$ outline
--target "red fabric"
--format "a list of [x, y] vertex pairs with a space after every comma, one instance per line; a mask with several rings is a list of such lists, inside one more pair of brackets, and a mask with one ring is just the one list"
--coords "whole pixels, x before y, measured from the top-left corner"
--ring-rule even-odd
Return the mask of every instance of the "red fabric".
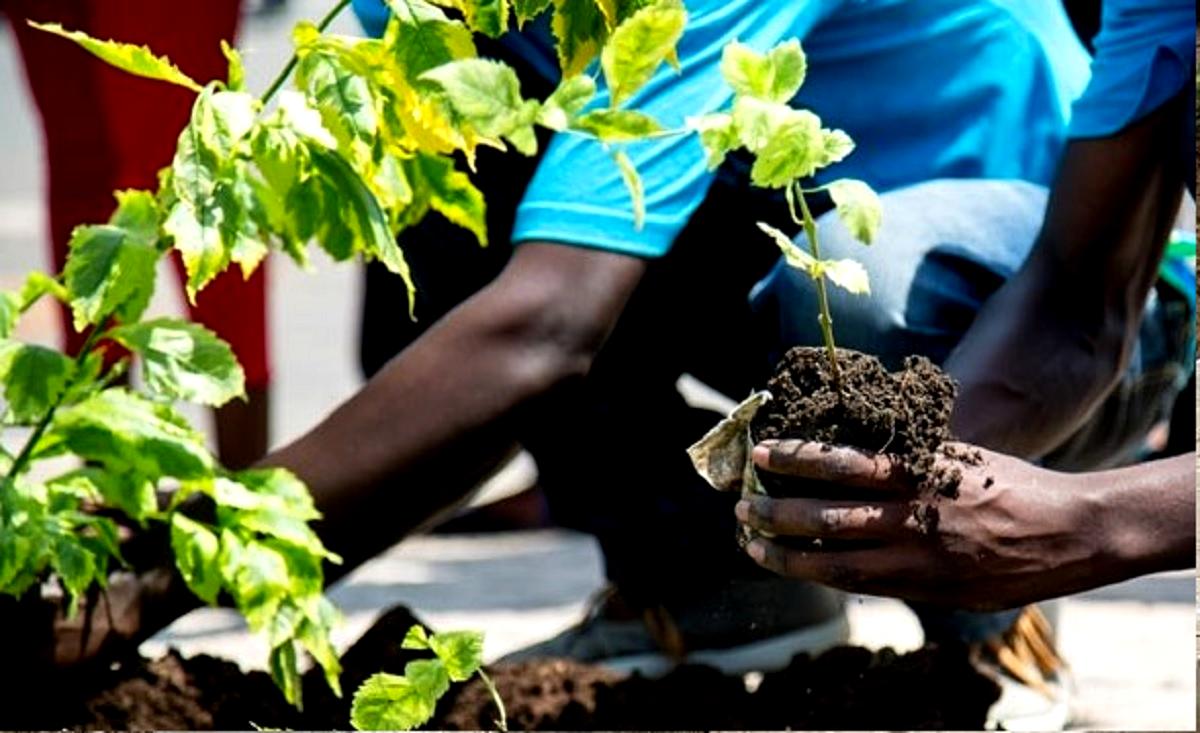
[[[56, 268], [62, 268], [71, 231], [75, 225], [107, 221], [114, 207], [113, 190], [128, 188], [156, 189], [158, 170], [170, 164], [179, 132], [187, 122], [194, 94], [176, 86], [128, 75], [97, 60], [68, 41], [27, 27], [24, 19], [53, 22], [100, 37], [147, 45], [157, 53], [169, 56], [184, 72], [201, 83], [226, 76], [226, 62], [219, 48], [220, 39], [233, 40], [238, 26], [240, 0], [171, 1], [149, 0], [0, 0], [15, 32], [25, 65], [26, 75], [42, 119], [49, 184], [49, 226]], [[187, 307], [192, 319], [210, 328], [231, 344], [245, 370], [248, 388], [265, 388], [270, 379], [267, 337], [266, 263], [248, 281], [235, 269], [221, 275], [199, 294], [196, 305]], [[64, 329], [69, 352], [79, 348], [84, 338], [70, 327], [68, 318]], [[185, 279], [180, 259], [172, 258], [181, 283]]]

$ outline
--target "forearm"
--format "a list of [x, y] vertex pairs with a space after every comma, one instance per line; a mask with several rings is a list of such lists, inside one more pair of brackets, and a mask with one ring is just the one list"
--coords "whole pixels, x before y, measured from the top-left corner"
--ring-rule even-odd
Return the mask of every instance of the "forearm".
[[513, 446], [518, 409], [585, 374], [641, 274], [642, 264], [634, 259], [552, 245], [524, 245], [499, 279], [454, 310], [378, 373], [365, 387], [306, 435], [268, 457], [264, 462], [289, 468], [308, 484], [325, 519], [320, 529], [323, 538], [352, 565], [386, 547], [441, 510], [463, 499]]
[[1086, 476], [1087, 483], [1095, 488], [1100, 519], [1100, 535], [1106, 541], [1102, 554], [1111, 582], [1161, 571], [1195, 567], [1195, 453], [1175, 457]]
[[1070, 142], [1052, 192], [1041, 232], [1027, 261], [1002, 289], [989, 300], [945, 366], [961, 383], [961, 395], [952, 420], [958, 438], [1030, 459], [1045, 455], [1069, 437], [1113, 388], [1126, 366], [1184, 186], [1185, 172], [1171, 146], [1183, 116], [1179, 98], [1112, 138]]

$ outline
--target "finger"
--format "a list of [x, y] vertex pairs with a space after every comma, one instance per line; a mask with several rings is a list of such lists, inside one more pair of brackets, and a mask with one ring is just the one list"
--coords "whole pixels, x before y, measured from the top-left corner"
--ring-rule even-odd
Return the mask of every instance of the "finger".
[[800, 478], [825, 481], [859, 488], [889, 490], [903, 490], [911, 488], [901, 465], [885, 454], [869, 453], [852, 448], [798, 440], [765, 441], [754, 448], [752, 456], [757, 466], [772, 472]]
[[756, 538], [747, 545], [747, 554], [760, 566], [780, 575], [814, 582], [848, 591], [869, 593], [878, 588], [901, 570], [900, 558], [895, 550], [886, 548], [854, 550], [833, 552], [807, 551], [786, 547], [763, 538]]
[[753, 528], [777, 535], [827, 539], [887, 539], [900, 540], [913, 531], [912, 510], [907, 502], [862, 502], [799, 498], [775, 499], [765, 496], [746, 497], [735, 506], [735, 513], [739, 520]]

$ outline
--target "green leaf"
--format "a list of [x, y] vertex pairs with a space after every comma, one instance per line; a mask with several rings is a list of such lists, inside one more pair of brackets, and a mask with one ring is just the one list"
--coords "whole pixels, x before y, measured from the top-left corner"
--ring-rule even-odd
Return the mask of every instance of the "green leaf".
[[109, 337], [142, 357], [142, 369], [146, 387], [150, 392], [168, 399], [180, 399], [219, 407], [235, 397], [244, 396], [244, 374], [229, 345], [212, 332], [198, 324], [174, 319], [157, 319], [118, 327], [109, 332]]
[[380, 673], [372, 676], [356, 691], [351, 708], [351, 723], [357, 730], [410, 730], [428, 721], [433, 714], [437, 701], [449, 686], [449, 679], [442, 664], [436, 660], [421, 660], [408, 663], [403, 676]]
[[645, 214], [644, 185], [641, 178], [633, 163], [624, 150], [613, 151], [613, 158], [621, 172], [622, 178], [630, 194], [634, 213], [634, 221], [635, 229], [641, 230], [644, 224]]
[[758, 228], [769, 236], [781, 251], [789, 265], [805, 272], [811, 277], [816, 277], [815, 271], [816, 261], [811, 254], [794, 243], [793, 239], [774, 227], [762, 222], [757, 222]]
[[751, 171], [752, 184], [760, 187], [783, 188], [796, 179], [811, 176], [823, 163], [824, 150], [819, 117], [806, 110], [796, 110], [782, 104], [763, 102], [744, 96], [735, 102], [733, 117], [742, 144], [757, 156]]
[[362, 251], [382, 262], [388, 270], [400, 276], [405, 282], [409, 298], [410, 316], [415, 305], [415, 290], [409, 268], [391, 233], [386, 215], [370, 190], [349, 164], [334, 152], [316, 148], [309, 150], [315, 170], [321, 177], [321, 183], [330, 189], [324, 201], [327, 206], [337, 207], [325, 212], [326, 219], [324, 229], [318, 232], [319, 241], [332, 255], [339, 251], [338, 242], [350, 237]]
[[336, 696], [341, 697], [340, 673], [341, 665], [337, 652], [332, 643], [330, 634], [339, 617], [338, 612], [328, 600], [322, 596], [318, 596], [314, 602], [308, 604], [311, 608], [302, 622], [297, 635], [297, 640], [323, 669], [327, 683]]
[[462, 22], [449, 20], [443, 11], [422, 0], [387, 0], [393, 13], [384, 38], [385, 45], [392, 51], [397, 67], [410, 84], [415, 84], [421, 74], [429, 70], [458, 59], [469, 58], [477, 55], [471, 32]]
[[185, 479], [197, 479], [211, 476], [213, 461], [205, 446], [204, 437], [194, 430], [169, 406], [158, 404], [121, 388], [108, 388], [56, 413], [48, 438], [59, 441], [82, 459], [95, 461], [119, 472], [127, 470], [150, 479], [167, 476]]
[[822, 129], [822, 136], [824, 154], [823, 159], [823, 166], [839, 162], [849, 155], [855, 149], [855, 142], [842, 130], [836, 130]]
[[281, 553], [261, 541], [251, 540], [238, 543], [235, 551], [221, 560], [222, 574], [240, 610], [246, 618], [251, 631], [258, 632], [267, 628], [282, 599], [290, 595], [291, 580], [285, 558]]
[[586, 113], [573, 121], [570, 128], [591, 134], [603, 142], [622, 142], [636, 140], [661, 131], [661, 127], [656, 120], [643, 113], [631, 110], [623, 110], [601, 109]]
[[601, 54], [601, 65], [610, 90], [612, 107], [616, 108], [649, 81], [658, 67], [674, 49], [683, 32], [687, 19], [687, 13], [679, 0], [661, 0], [654, 5], [643, 8], [618, 26], [605, 45]]
[[838, 286], [853, 294], [870, 294], [870, 287], [868, 274], [862, 264], [854, 260], [848, 259], [840, 260], [823, 260], [818, 263], [819, 272], [827, 277]]
[[177, 512], [171, 516], [171, 547], [176, 560], [176, 565], [189, 588], [195, 595], [209, 605], [215, 605], [222, 585], [222, 581], [218, 558], [220, 546], [217, 536], [211, 529]]
[[[63, 303], [69, 303], [71, 296], [66, 287], [56, 279], [42, 272], [34, 271], [28, 273], [19, 295], [19, 307], [21, 311], [26, 310], [42, 297], [48, 294]], [[0, 338], [7, 337], [0, 333]]]
[[340, 47], [326, 43], [318, 45], [298, 47], [299, 60], [296, 71], [296, 85], [308, 92], [307, 96], [315, 103], [325, 127], [331, 132], [346, 152], [356, 159], [369, 157], [369, 148], [379, 129], [374, 100], [367, 80], [353, 71], [339, 55]]
[[514, 70], [505, 64], [487, 59], [474, 58], [450, 62], [422, 74], [420, 78], [435, 84], [441, 89], [453, 113], [453, 120], [457, 124], [466, 126], [481, 138], [497, 141], [502, 137], [508, 139], [525, 155], [536, 154], [536, 139], [531, 125], [536, 120], [539, 104], [521, 98], [519, 80]]
[[425, 629], [418, 624], [414, 624], [406, 633], [401, 645], [403, 649], [430, 649], [429, 637]]
[[18, 294], [9, 292], [0, 292], [0, 339], [8, 339], [14, 331], [21, 314], [22, 299]]
[[759, 54], [748, 47], [736, 41], [724, 46], [720, 68], [723, 76], [737, 94], [778, 103], [786, 103], [792, 99], [802, 85], [806, 74], [806, 58], [798, 41], [794, 39], [775, 47], [765, 55]]
[[227, 61], [228, 65], [227, 88], [232, 91], [245, 91], [245, 70], [243, 61], [240, 53], [225, 40], [221, 39], [220, 44], [221, 50]]
[[64, 270], [64, 281], [70, 296], [76, 330], [83, 330], [88, 324], [97, 325], [113, 314], [123, 321], [136, 321], [147, 307], [154, 289], [156, 264], [160, 254], [156, 246], [158, 209], [148, 195], [141, 192], [118, 194], [118, 208], [110, 224], [75, 227], [69, 243], [69, 254]]
[[551, 0], [513, 0], [513, 7], [516, 14], [518, 26], [519, 28], [542, 13], [550, 6]]
[[547, 128], [557, 131], [565, 131], [570, 125], [571, 119], [578, 115], [586, 105], [596, 95], [596, 82], [588, 75], [576, 75], [562, 81], [552, 94], [546, 99], [538, 113], [537, 123]]
[[458, 682], [466, 681], [481, 667], [483, 656], [483, 634], [475, 631], [454, 631], [434, 634], [429, 639], [429, 646], [443, 663], [450, 680]]
[[230, 246], [224, 239], [221, 232], [222, 214], [214, 198], [219, 178], [234, 152], [254, 126], [258, 103], [253, 97], [242, 92], [217, 91], [211, 86], [204, 89], [194, 104], [190, 123], [181, 133], [172, 166], [172, 187], [177, 200], [168, 214], [163, 230], [174, 238], [174, 245], [181, 253], [188, 277], [186, 294], [192, 302], [200, 289], [226, 268], [231, 260]]
[[488, 243], [486, 209], [483, 195], [471, 182], [467, 175], [455, 169], [453, 160], [447, 157], [420, 153], [408, 163], [409, 178], [428, 196], [430, 205], [449, 221], [474, 233], [481, 245], [485, 247]]
[[31, 424], [41, 420], [58, 401], [66, 389], [74, 373], [74, 362], [58, 351], [41, 346], [9, 341], [0, 341], [0, 381], [4, 388], [4, 396], [14, 421], [19, 424]]
[[607, 28], [605, 19], [595, 0], [553, 0], [555, 11], [552, 23], [552, 30], [557, 40], [557, 50], [563, 79], [583, 72], [600, 51], [607, 37]]
[[509, 7], [508, 0], [459, 0], [458, 4], [461, 6], [467, 23], [472, 30], [483, 33], [492, 38], [498, 38], [508, 30], [508, 23]]
[[50, 561], [51, 566], [58, 575], [69, 595], [68, 618], [74, 617], [77, 612], [79, 595], [83, 594], [96, 578], [97, 568], [96, 558], [83, 546], [78, 538], [68, 535], [59, 535], [56, 539]]
[[302, 684], [295, 645], [291, 640], [272, 649], [269, 655], [269, 669], [272, 678], [283, 693], [286, 700], [298, 709], [302, 709]]
[[100, 498], [107, 505], [118, 508], [131, 518], [141, 523], [148, 518], [156, 515], [158, 511], [157, 497], [154, 484], [142, 477], [129, 474], [117, 473], [93, 467], [84, 467], [58, 477], [47, 485], [52, 488], [67, 488]]
[[707, 154], [707, 165], [710, 170], [716, 170], [724, 161], [728, 153], [741, 145], [732, 115], [726, 112], [686, 118], [687, 128], [696, 132]]
[[34, 28], [72, 40], [92, 54], [109, 64], [137, 76], [164, 81], [184, 87], [196, 92], [201, 90], [201, 86], [181, 71], [167, 58], [154, 55], [147, 47], [107, 40], [99, 40], [78, 31], [67, 31], [58, 23], [43, 24], [27, 21]]
[[864, 182], [852, 179], [840, 179], [830, 183], [827, 187], [836, 207], [839, 218], [855, 238], [867, 244], [872, 242], [881, 226], [882, 218], [882, 207], [878, 195]]

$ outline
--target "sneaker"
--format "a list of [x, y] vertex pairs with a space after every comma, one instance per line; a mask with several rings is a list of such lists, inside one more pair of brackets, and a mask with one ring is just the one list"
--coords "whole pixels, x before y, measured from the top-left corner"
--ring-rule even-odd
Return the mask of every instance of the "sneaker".
[[598, 664], [622, 673], [637, 672], [646, 677], [660, 677], [681, 663], [711, 666], [731, 675], [773, 671], [787, 667], [795, 655], [802, 653], [813, 655], [848, 641], [849, 627], [843, 594], [823, 587], [789, 580], [736, 580], [710, 596], [670, 609], [664, 606], [635, 608], [611, 585], [593, 597], [583, 621], [555, 637], [507, 655], [499, 661], [514, 662], [538, 658], [568, 658], [580, 662]]
[[1068, 668], [1055, 647], [1055, 634], [1051, 623], [1036, 605], [1024, 608], [1011, 628], [999, 636], [971, 645], [970, 652], [977, 667], [994, 679], [1000, 685], [1001, 695], [990, 711], [987, 726], [988, 730], [1033, 731], [1061, 731], [1069, 724], [1072, 684]]

